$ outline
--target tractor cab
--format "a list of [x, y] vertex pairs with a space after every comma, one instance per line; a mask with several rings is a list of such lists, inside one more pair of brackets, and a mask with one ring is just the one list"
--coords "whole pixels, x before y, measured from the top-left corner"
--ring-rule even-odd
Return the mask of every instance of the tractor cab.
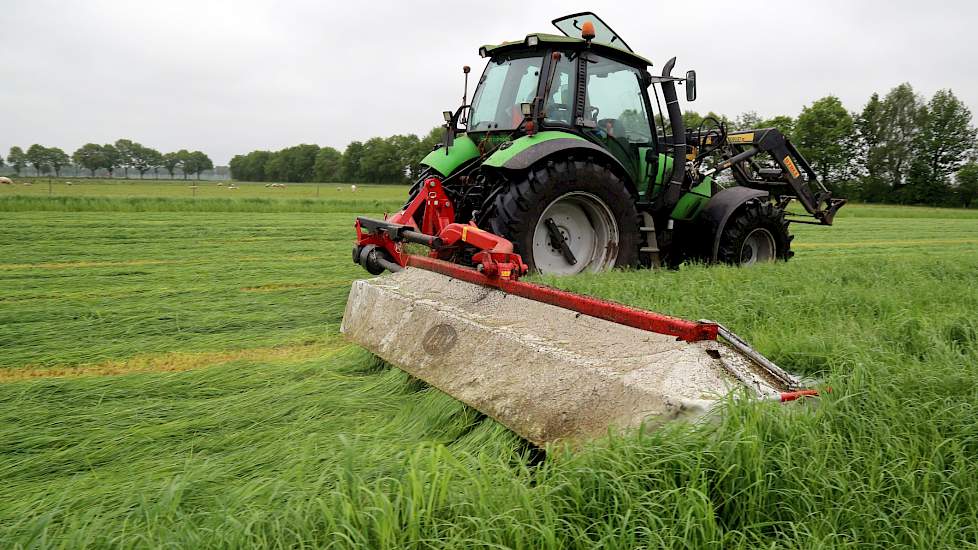
[[[489, 61], [476, 89], [462, 129], [478, 141], [510, 140], [511, 134], [532, 135], [538, 132], [557, 131], [574, 134], [609, 151], [621, 165], [633, 182], [645, 184], [646, 151], [659, 151], [658, 138], [654, 129], [654, 112], [648, 90], [653, 79], [646, 69], [652, 63], [633, 52], [621, 38], [593, 13], [583, 13], [554, 20], [554, 25], [565, 35], [529, 34], [524, 40], [481, 47], [479, 53]], [[582, 28], [594, 34], [582, 36]]]

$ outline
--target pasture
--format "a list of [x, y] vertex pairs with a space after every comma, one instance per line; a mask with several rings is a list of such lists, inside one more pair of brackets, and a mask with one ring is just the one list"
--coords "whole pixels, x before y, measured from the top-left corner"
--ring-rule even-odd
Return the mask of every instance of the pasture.
[[777, 363], [833, 387], [819, 402], [784, 406], [730, 401], [722, 421], [608, 438], [582, 450], [539, 453], [493, 422], [344, 342], [337, 332], [350, 281], [366, 274], [350, 261], [353, 216], [393, 210], [404, 200], [405, 187], [321, 185], [292, 185], [280, 190], [249, 183], [231, 191], [204, 181], [193, 198], [184, 183], [56, 183], [49, 198], [46, 184], [0, 187], [0, 515], [0, 547], [52, 547], [569, 548], [976, 547], [978, 537], [978, 211], [852, 205], [842, 210], [834, 228], [795, 225], [794, 260], [747, 269], [693, 266], [662, 272], [634, 271], [545, 280], [550, 284], [688, 318], [715, 318], [747, 338]]

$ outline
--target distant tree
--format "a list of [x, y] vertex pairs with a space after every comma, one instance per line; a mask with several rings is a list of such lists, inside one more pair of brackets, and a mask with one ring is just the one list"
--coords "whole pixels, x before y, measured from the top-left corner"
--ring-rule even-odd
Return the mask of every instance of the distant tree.
[[132, 167], [134, 163], [136, 153], [140, 145], [128, 139], [119, 139], [115, 142], [114, 146], [118, 154], [118, 166], [124, 169], [124, 177], [128, 179], [128, 168]]
[[945, 180], [962, 166], [975, 147], [976, 129], [971, 124], [972, 116], [970, 110], [949, 90], [938, 90], [928, 103], [925, 111], [924, 122], [916, 139], [917, 158], [925, 162], [932, 178]]
[[838, 187], [847, 178], [850, 155], [849, 142], [853, 133], [854, 124], [851, 116], [836, 96], [827, 96], [804, 108], [797, 120], [794, 132], [795, 142], [801, 152], [810, 163], [824, 184], [831, 187]]
[[265, 181], [285, 181], [286, 176], [285, 159], [280, 150], [271, 154], [264, 166], [264, 171]]
[[71, 161], [70, 157], [61, 149], [56, 147], [47, 148], [46, 152], [47, 156], [47, 163], [54, 171], [56, 176], [60, 176], [61, 170], [66, 166], [70, 165]]
[[356, 183], [364, 181], [360, 170], [361, 166], [361, 160], [364, 150], [364, 146], [362, 142], [358, 141], [353, 141], [348, 145], [344, 151], [342, 161], [342, 177], [344, 182]]
[[892, 189], [898, 189], [907, 184], [911, 166], [915, 153], [917, 136], [923, 123], [925, 107], [910, 85], [905, 83], [891, 90], [882, 101], [879, 114], [880, 134], [876, 144], [877, 150], [873, 153], [882, 171], [881, 177]]
[[47, 152], [47, 148], [37, 144], [32, 144], [29, 148], [26, 154], [27, 162], [35, 168], [36, 175], [40, 176], [42, 172], [46, 173], [50, 171], [49, 157]]
[[315, 167], [316, 157], [319, 151], [318, 145], [302, 144], [286, 148], [274, 153], [265, 168], [267, 178], [271, 181], [298, 182], [306, 182], [313, 181], [315, 174]]
[[113, 144], [106, 144], [102, 146], [103, 161], [102, 168], [106, 169], [110, 178], [114, 177], [115, 170], [122, 165], [122, 159], [120, 153]]
[[266, 151], [253, 151], [245, 155], [237, 155], [231, 159], [229, 166], [232, 178], [239, 181], [267, 181], [266, 172], [266, 165], [272, 157], [273, 153]]
[[321, 147], [318, 152], [315, 159], [314, 170], [314, 179], [318, 182], [337, 182], [341, 181], [342, 175], [342, 153], [331, 147]]
[[734, 119], [731, 130], [746, 130], [762, 128], [762, 118], [754, 111], [748, 111], [741, 114]]
[[90, 171], [92, 177], [94, 177], [97, 170], [103, 167], [105, 162], [102, 146], [94, 143], [87, 143], [78, 149], [72, 154], [72, 158], [77, 166], [81, 167]]
[[160, 166], [166, 170], [169, 174], [171, 179], [173, 179], [176, 170], [180, 165], [181, 159], [176, 152], [171, 152], [163, 155]]
[[961, 167], [956, 176], [957, 183], [956, 194], [958, 199], [965, 208], [970, 208], [975, 201], [978, 200], [978, 163], [972, 161]]
[[196, 176], [199, 181], [202, 172], [213, 169], [214, 166], [212, 160], [204, 153], [200, 151], [194, 151], [190, 153], [190, 158], [192, 161], [192, 171]]
[[174, 154], [178, 160], [178, 164], [183, 175], [184, 180], [188, 179], [188, 175], [195, 173], [196, 169], [196, 159], [191, 152], [185, 149], [181, 149]]
[[161, 166], [163, 159], [163, 155], [158, 151], [152, 148], [146, 147], [137, 143], [132, 146], [132, 166], [138, 171], [141, 180], [146, 173]]
[[14, 170], [17, 176], [20, 176], [21, 172], [28, 164], [26, 155], [21, 148], [17, 146], [10, 147], [10, 149], [8, 154], [7, 161]]
[[789, 138], [793, 138], [795, 123], [795, 119], [786, 115], [778, 115], [769, 119], [765, 119], [758, 122], [756, 128], [776, 128]]
[[871, 202], [879, 202], [887, 199], [892, 188], [892, 183], [886, 180], [886, 169], [882, 146], [885, 140], [886, 124], [882, 117], [883, 103], [877, 93], [873, 93], [861, 112], [854, 116], [854, 125], [856, 132], [856, 136], [853, 142], [852, 171], [860, 180], [860, 194], [862, 199]]
[[403, 167], [398, 152], [390, 141], [376, 136], [364, 142], [359, 172], [363, 181], [373, 183], [394, 183], [404, 181]]
[[408, 134], [406, 135], [396, 135], [389, 137], [386, 141], [394, 150], [396, 161], [400, 172], [400, 176], [399, 180], [404, 183], [414, 180], [420, 174], [421, 168], [420, 161], [424, 155], [419, 155], [419, 149], [420, 139], [415, 134]]
[[1, 167], [5, 166], [5, 162], [3, 157], [4, 156], [0, 155], [0, 167]]

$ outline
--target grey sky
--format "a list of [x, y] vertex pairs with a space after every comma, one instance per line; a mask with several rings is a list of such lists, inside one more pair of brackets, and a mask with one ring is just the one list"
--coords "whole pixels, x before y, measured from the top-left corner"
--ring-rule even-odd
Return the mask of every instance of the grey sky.
[[25, 147], [35, 142], [71, 151], [86, 142], [107, 143], [124, 136], [165, 151], [186, 148], [207, 151], [217, 164], [225, 164], [234, 154], [310, 142], [342, 149], [351, 140], [401, 133], [422, 133], [439, 123], [440, 111], [458, 106], [462, 90], [461, 65], [470, 64], [477, 78], [485, 62], [477, 56], [478, 45], [522, 37], [530, 31], [552, 32], [552, 17], [589, 9], [601, 15], [634, 49], [660, 66], [669, 56], [678, 55], [678, 71], [697, 69], [699, 98], [690, 108], [702, 112], [713, 110], [732, 116], [751, 109], [763, 115], [796, 114], [802, 106], [830, 93], [840, 97], [849, 110], [859, 110], [873, 90], [883, 93], [905, 80], [927, 97], [939, 88], [950, 88], [978, 113], [978, 1], [770, 1], [762, 0], [673, 2], [499, 1], [494, 2], [434, 1], [374, 2], [370, 1], [224, 2], [204, 0], [55, 2], [43, 0], [0, 0], [0, 155], [14, 145]]

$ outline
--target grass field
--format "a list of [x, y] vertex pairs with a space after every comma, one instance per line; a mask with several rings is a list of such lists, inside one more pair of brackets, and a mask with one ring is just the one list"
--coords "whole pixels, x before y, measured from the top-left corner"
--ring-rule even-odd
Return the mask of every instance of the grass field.
[[977, 547], [978, 526], [978, 211], [848, 206], [832, 228], [796, 226], [793, 261], [749, 269], [687, 267], [675, 272], [627, 272], [546, 280], [550, 284], [691, 318], [714, 317], [746, 337], [772, 359], [798, 373], [822, 378], [834, 390], [815, 405], [779, 406], [731, 402], [722, 422], [609, 438], [577, 452], [536, 453], [502, 427], [342, 341], [337, 331], [350, 281], [365, 274], [349, 260], [353, 212], [374, 213], [396, 208], [406, 188], [360, 186], [358, 198], [324, 185], [319, 198], [253, 184], [187, 199], [181, 183], [57, 185], [0, 188], [0, 526], [0, 547], [84, 547], [645, 548]]

